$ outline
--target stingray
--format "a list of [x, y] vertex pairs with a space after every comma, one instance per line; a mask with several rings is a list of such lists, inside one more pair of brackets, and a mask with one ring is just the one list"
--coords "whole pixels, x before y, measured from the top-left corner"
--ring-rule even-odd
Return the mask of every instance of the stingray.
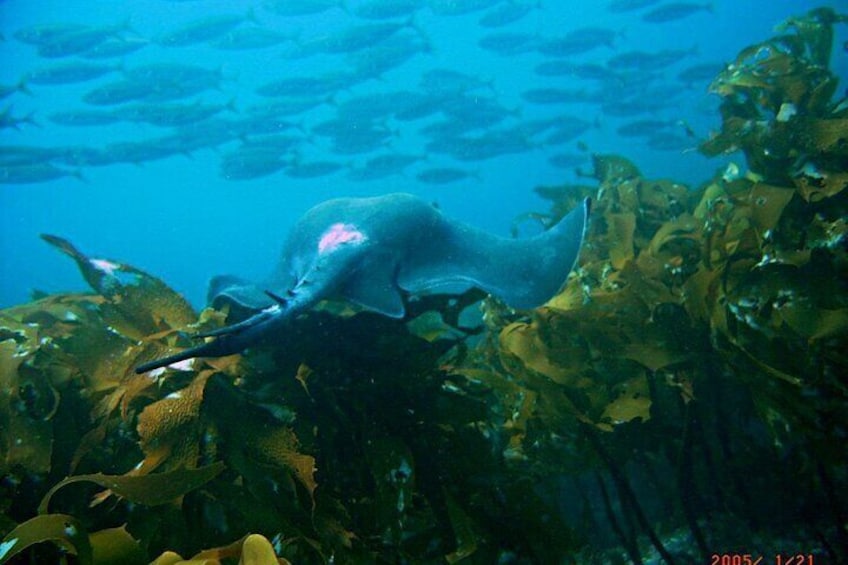
[[140, 365], [136, 370], [137, 374], [196, 357], [218, 357], [237, 353], [283, 329], [285, 325], [323, 299], [342, 299], [395, 319], [405, 317], [404, 295], [461, 286], [476, 287], [495, 296], [514, 309], [530, 309], [542, 305], [558, 292], [573, 268], [584, 239], [591, 202], [586, 199], [550, 229], [533, 237], [514, 239], [500, 237], [444, 216], [437, 208], [412, 195], [400, 193], [370, 198], [342, 198], [325, 201], [306, 212], [293, 228], [285, 244], [279, 266], [264, 284], [258, 285], [228, 274], [211, 279], [208, 301], [214, 306], [226, 304], [249, 313], [244, 321], [194, 336], [214, 339], [175, 354]]

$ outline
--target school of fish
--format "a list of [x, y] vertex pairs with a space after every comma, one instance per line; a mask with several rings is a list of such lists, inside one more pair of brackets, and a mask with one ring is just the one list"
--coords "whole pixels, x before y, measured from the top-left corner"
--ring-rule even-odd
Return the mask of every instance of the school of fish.
[[[724, 65], [697, 59], [697, 45], [651, 51], [624, 49], [623, 29], [583, 26], [552, 35], [526, 32], [522, 22], [543, 15], [545, 0], [263, 0], [246, 10], [215, 13], [199, 10], [189, 21], [162, 22], [166, 31], [146, 36], [130, 20], [103, 26], [69, 22], [48, 22], [19, 29], [2, 29], [4, 43], [19, 42], [34, 50], [39, 64], [24, 71], [16, 82], [0, 85], [0, 184], [38, 183], [71, 176], [84, 179], [86, 169], [121, 163], [140, 164], [215, 149], [221, 178], [236, 181], [283, 175], [293, 180], [341, 175], [354, 182], [373, 182], [400, 174], [430, 186], [479, 181], [479, 162], [504, 156], [544, 150], [551, 167], [574, 170], [590, 160], [581, 136], [603, 123], [623, 138], [635, 138], [654, 150], [680, 152], [697, 144], [682, 117], [666, 110], [690, 88], [704, 88]], [[528, 65], [540, 81], [521, 90], [519, 104], [503, 102], [497, 77], [438, 53], [430, 38], [444, 24], [473, 22], [478, 57], [502, 65]], [[609, 14], [626, 13], [645, 27], [709, 15], [711, 4], [649, 0], [612, 0], [606, 4]], [[199, 48], [237, 53], [246, 65], [266, 65], [271, 78], [254, 84], [240, 80], [238, 69], [205, 64], [197, 55]], [[41, 128], [61, 128], [61, 138], [79, 138], [74, 144], [27, 143], [27, 132]], [[52, 93], [80, 91], [76, 105], [51, 106]], [[115, 142], [108, 132], [123, 124], [130, 133]], [[36, 111], [18, 112], [20, 106], [36, 106]]]

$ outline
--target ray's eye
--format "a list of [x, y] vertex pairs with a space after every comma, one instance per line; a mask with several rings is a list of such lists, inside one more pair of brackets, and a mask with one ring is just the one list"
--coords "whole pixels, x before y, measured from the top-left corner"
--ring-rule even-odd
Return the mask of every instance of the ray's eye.
[[318, 249], [319, 255], [333, 251], [343, 244], [360, 244], [367, 240], [367, 236], [363, 233], [355, 226], [351, 224], [337, 223], [330, 226], [323, 234], [318, 243]]

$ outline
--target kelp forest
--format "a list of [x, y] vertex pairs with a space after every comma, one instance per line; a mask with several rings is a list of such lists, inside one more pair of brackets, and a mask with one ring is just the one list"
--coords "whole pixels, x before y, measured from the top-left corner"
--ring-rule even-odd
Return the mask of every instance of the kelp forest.
[[644, 176], [623, 156], [597, 155], [583, 185], [536, 187], [551, 210], [516, 219], [549, 225], [587, 196], [594, 200], [589, 231], [577, 268], [558, 296], [534, 311], [514, 311], [474, 290], [461, 295], [410, 296], [406, 319], [395, 320], [339, 303], [322, 303], [272, 341], [241, 355], [189, 362], [138, 375], [134, 367], [192, 345], [189, 335], [222, 327], [240, 314], [208, 308], [198, 314], [162, 280], [118, 260], [98, 258], [53, 234], [42, 238], [76, 263], [91, 292], [34, 296], [32, 302], [0, 311], [0, 563], [139, 564], [488, 563], [756, 563], [845, 563], [848, 550], [848, 104], [829, 66], [835, 28], [847, 19], [824, 7], [784, 22], [772, 38], [744, 49], [714, 80], [710, 90], [721, 99], [721, 129], [699, 145], [707, 156], [731, 154], [735, 160], [698, 188]]

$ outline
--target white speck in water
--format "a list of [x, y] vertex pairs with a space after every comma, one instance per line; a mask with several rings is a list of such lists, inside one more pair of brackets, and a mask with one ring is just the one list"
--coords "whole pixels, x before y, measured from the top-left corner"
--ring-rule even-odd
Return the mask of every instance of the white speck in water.
[[726, 182], [730, 182], [740, 177], [740, 170], [738, 165], [732, 162], [727, 165], [721, 178]]
[[788, 122], [791, 118], [797, 114], [797, 110], [794, 104], [790, 103], [782, 103], [776, 117], [776, 122]]
[[194, 358], [188, 359], [176, 362], [168, 365], [169, 368], [182, 371], [191, 371], [194, 363]]
[[0, 559], [3, 559], [10, 550], [14, 548], [18, 541], [17, 537], [1, 543], [0, 544]]
[[441, 388], [445, 391], [447, 392], [454, 393], [458, 394], [462, 392], [457, 386], [451, 383], [443, 383]]
[[802, 169], [802, 173], [806, 176], [815, 179], [825, 179], [826, 175], [821, 172], [816, 165], [817, 164], [807, 161]]
[[395, 473], [395, 477], [402, 478], [400, 482], [405, 482], [412, 474], [412, 469], [409, 463], [403, 458], [400, 465]]

